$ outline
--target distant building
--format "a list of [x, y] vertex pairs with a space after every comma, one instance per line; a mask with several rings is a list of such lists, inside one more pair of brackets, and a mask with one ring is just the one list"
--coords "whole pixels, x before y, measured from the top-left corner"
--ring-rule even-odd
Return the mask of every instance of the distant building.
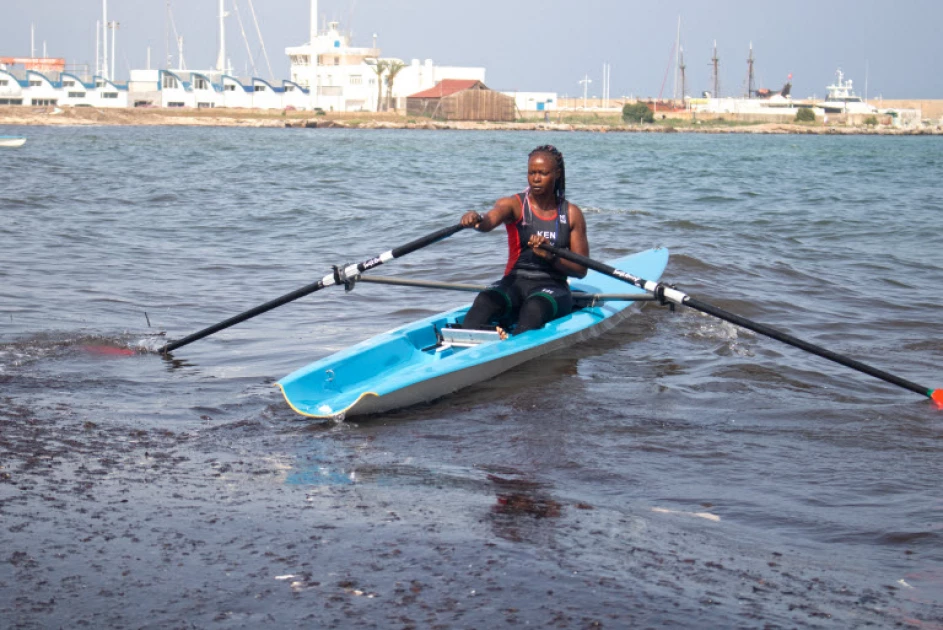
[[483, 121], [506, 122], [516, 120], [516, 111], [514, 99], [504, 94], [491, 90], [479, 80], [465, 80], [445, 79], [433, 87], [411, 95], [407, 97], [407, 115], [428, 116], [436, 119], [454, 121]]
[[555, 110], [558, 108], [558, 95], [554, 92], [505, 92], [503, 93], [514, 98], [517, 109], [521, 112], [541, 112]]
[[435, 67], [430, 59], [421, 64], [417, 58], [406, 64], [401, 60], [393, 58], [380, 58], [380, 48], [351, 47], [348, 36], [340, 32], [338, 22], [330, 22], [326, 31], [317, 32], [311, 38], [314, 42], [285, 49], [290, 61], [290, 77], [292, 82], [308, 90], [313, 89], [311, 106], [330, 111], [378, 111], [386, 101], [389, 86], [387, 76], [378, 77], [377, 60], [384, 61], [403, 66], [394, 77], [391, 108], [400, 108], [406, 95], [432, 87], [444, 79], [466, 79], [484, 81], [485, 69], [478, 67]]
[[91, 81], [84, 81], [76, 75], [58, 70], [47, 70], [43, 72], [30, 69], [13, 69], [4, 64], [0, 69], [0, 105], [55, 106], [128, 107], [128, 92], [126, 86], [121, 86], [101, 77], [93, 77]]
[[132, 105], [171, 108], [210, 108], [217, 107], [267, 109], [304, 108], [309, 103], [308, 91], [289, 81], [283, 81], [279, 87], [257, 77], [240, 79], [217, 71], [157, 70], [132, 70], [128, 88]]

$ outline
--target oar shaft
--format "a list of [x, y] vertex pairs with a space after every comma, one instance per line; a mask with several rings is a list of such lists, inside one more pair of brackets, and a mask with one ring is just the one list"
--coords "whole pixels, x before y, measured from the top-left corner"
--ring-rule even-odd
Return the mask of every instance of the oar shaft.
[[488, 288], [483, 285], [476, 285], [452, 283], [408, 279], [402, 278], [395, 278], [383, 276], [363, 276], [357, 281], [361, 282], [399, 286], [440, 289], [470, 292], [481, 292]]
[[460, 223], [436, 231], [358, 264], [348, 266], [324, 277], [320, 280], [223, 321], [187, 336], [177, 341], [166, 344], [158, 351], [164, 354], [227, 328], [326, 287], [355, 278], [361, 273], [446, 238], [465, 228]]
[[939, 392], [858, 361], [797, 338], [769, 326], [753, 321], [692, 297], [682, 292], [662, 284], [646, 280], [570, 251], [543, 244], [541, 248], [586, 267], [622, 280], [656, 295], [659, 299], [692, 308], [806, 351], [821, 357], [901, 387], [918, 394], [937, 400], [940, 396]]
[[304, 296], [317, 291], [327, 286], [334, 284], [334, 276], [326, 276], [320, 280], [249, 310], [189, 335], [179, 340], [166, 344], [158, 351], [164, 354], [242, 322]]
[[[468, 292], [482, 292], [489, 288], [484, 285], [478, 285], [398, 278], [376, 275], [359, 277], [358, 282], [377, 284], [449, 290]], [[573, 291], [573, 298], [580, 300], [607, 301], [656, 301], [656, 297], [649, 294], [609, 294], [587, 293], [580, 291]]]

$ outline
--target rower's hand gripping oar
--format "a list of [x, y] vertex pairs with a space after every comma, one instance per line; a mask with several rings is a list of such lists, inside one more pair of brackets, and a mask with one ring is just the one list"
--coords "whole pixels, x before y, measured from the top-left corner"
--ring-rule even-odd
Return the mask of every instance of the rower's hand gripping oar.
[[460, 223], [431, 233], [425, 236], [360, 263], [341, 268], [335, 267], [333, 273], [317, 281], [221, 322], [163, 346], [157, 351], [162, 354], [166, 354], [176, 349], [227, 328], [326, 287], [341, 284], [350, 287], [361, 273], [379, 266], [391, 260], [398, 258], [448, 237], [465, 228]]
[[599, 272], [621, 280], [652, 293], [664, 304], [674, 304], [686, 306], [772, 338], [853, 369], [930, 398], [943, 408], [943, 389], [931, 389], [855, 360], [802, 340], [763, 324], [753, 321], [692, 297], [667, 285], [646, 280], [570, 251], [544, 243], [540, 247], [558, 256]]

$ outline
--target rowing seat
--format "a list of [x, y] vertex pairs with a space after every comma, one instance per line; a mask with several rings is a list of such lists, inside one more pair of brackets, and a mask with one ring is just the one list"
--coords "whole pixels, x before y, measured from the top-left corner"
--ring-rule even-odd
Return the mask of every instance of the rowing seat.
[[500, 336], [496, 330], [484, 330], [453, 328], [443, 328], [439, 331], [441, 347], [455, 346], [453, 347], [471, 347], [490, 342], [500, 340]]

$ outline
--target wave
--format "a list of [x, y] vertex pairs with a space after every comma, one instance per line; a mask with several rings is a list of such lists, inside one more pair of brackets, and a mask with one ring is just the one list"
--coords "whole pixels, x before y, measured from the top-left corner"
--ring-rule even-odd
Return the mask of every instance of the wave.
[[7, 372], [45, 360], [57, 360], [82, 355], [106, 358], [116, 358], [141, 354], [156, 353], [167, 341], [163, 332], [142, 335], [129, 333], [111, 334], [101, 334], [82, 332], [43, 332], [0, 345], [0, 372]]

